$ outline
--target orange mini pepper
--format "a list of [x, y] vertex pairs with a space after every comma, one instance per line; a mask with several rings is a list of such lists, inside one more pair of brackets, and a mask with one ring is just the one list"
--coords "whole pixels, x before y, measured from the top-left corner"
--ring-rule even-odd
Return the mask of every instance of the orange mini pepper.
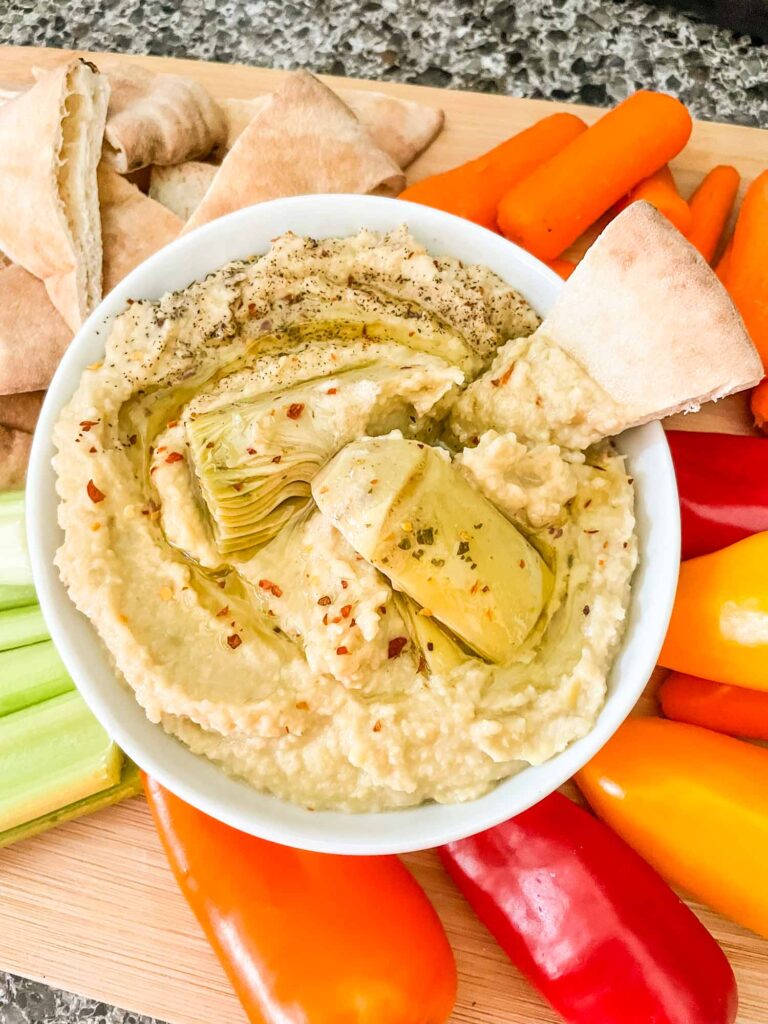
[[313, 853], [284, 847], [240, 832], [191, 807], [151, 779], [143, 779], [156, 826], [177, 882], [229, 977], [251, 1024], [443, 1024], [451, 1014], [456, 992], [456, 971], [453, 956], [438, 916], [414, 878], [395, 856], [355, 857]]
[[768, 741], [768, 693], [721, 683], [673, 671], [665, 680], [658, 692], [658, 698], [664, 714], [670, 719], [700, 726], [731, 735]]
[[630, 718], [576, 777], [579, 787], [596, 813], [660, 872], [666, 879], [732, 919], [768, 938], [768, 885], [765, 878], [768, 861], [768, 750], [696, 726], [654, 718]]
[[673, 612], [658, 662], [664, 667], [718, 681], [761, 690], [768, 690], [768, 531], [763, 531], [715, 552], [682, 562]]

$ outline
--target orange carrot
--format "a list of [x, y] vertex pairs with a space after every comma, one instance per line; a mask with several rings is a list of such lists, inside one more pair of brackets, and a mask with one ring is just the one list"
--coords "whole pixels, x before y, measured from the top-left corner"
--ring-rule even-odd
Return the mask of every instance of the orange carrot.
[[734, 231], [733, 248], [727, 273], [728, 287], [763, 361], [763, 365], [768, 369], [768, 171], [764, 171], [750, 186], [745, 196]]
[[500, 199], [509, 188], [562, 149], [586, 129], [585, 123], [577, 116], [567, 113], [558, 113], [545, 118], [507, 140], [481, 156], [446, 172], [428, 177], [404, 189], [399, 198], [444, 210], [475, 222], [496, 231], [496, 213]]
[[678, 100], [663, 94], [640, 90], [621, 103], [539, 168], [509, 190], [502, 200], [499, 209], [499, 226], [505, 235], [544, 260], [557, 257], [602, 214], [631, 191], [633, 187], [656, 171], [679, 153], [689, 138], [692, 125], [688, 111]]
[[740, 182], [740, 175], [734, 167], [727, 165], [717, 165], [705, 176], [689, 200], [689, 207], [692, 217], [691, 227], [686, 233], [689, 241], [697, 248], [708, 262], [712, 262], [719, 242], [733, 206]]
[[757, 386], [753, 391], [751, 397], [751, 410], [757, 427], [768, 435], [768, 377], [765, 377]]
[[715, 272], [722, 283], [727, 287], [727, 282], [733, 246], [733, 237], [727, 243], [721, 254], [719, 259], [715, 266]]
[[551, 260], [547, 261], [547, 265], [564, 279], [567, 280], [576, 268], [576, 264], [572, 261], [560, 258], [556, 258]]
[[683, 234], [687, 234], [691, 227], [692, 221], [691, 209], [688, 204], [679, 194], [671, 171], [668, 165], [664, 165], [652, 175], [640, 182], [618, 206], [617, 214], [632, 202], [642, 200], [648, 201], [661, 213]]

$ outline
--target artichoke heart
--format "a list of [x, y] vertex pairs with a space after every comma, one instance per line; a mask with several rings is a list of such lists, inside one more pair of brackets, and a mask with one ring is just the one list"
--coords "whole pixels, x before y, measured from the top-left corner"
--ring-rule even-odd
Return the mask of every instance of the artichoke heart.
[[314, 479], [311, 492], [321, 512], [330, 519], [356, 551], [389, 578], [393, 585], [421, 605], [421, 616], [433, 616], [482, 657], [496, 663], [508, 663], [536, 625], [552, 592], [552, 573], [540, 555], [510, 521], [466, 481], [444, 452], [423, 443], [394, 436], [356, 441], [343, 448]]
[[430, 357], [423, 357], [424, 365], [412, 367], [412, 385], [404, 387], [399, 367], [376, 362], [353, 367], [330, 377], [314, 378], [284, 390], [261, 393], [186, 414], [185, 426], [200, 494], [209, 514], [217, 549], [224, 555], [255, 550], [275, 537], [311, 500], [310, 482], [322, 465], [340, 448], [358, 435], [385, 433], [394, 429], [419, 430], [431, 421], [432, 411], [461, 377], [458, 371]]

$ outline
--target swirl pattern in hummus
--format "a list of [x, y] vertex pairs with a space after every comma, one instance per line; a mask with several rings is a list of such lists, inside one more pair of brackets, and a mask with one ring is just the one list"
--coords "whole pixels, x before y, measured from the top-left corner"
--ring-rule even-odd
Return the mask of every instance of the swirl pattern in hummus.
[[90, 618], [147, 715], [192, 748], [260, 789], [313, 808], [367, 811], [474, 798], [526, 764], [540, 763], [589, 731], [605, 698], [607, 676], [622, 632], [636, 558], [632, 482], [609, 442], [578, 447], [611, 432], [612, 402], [567, 355], [533, 333], [539, 321], [524, 299], [487, 269], [431, 256], [403, 230], [320, 241], [285, 235], [264, 256], [230, 264], [180, 293], [133, 303], [112, 323], [103, 362], [88, 368], [56, 427], [59, 521], [66, 535], [56, 561], [75, 604]]

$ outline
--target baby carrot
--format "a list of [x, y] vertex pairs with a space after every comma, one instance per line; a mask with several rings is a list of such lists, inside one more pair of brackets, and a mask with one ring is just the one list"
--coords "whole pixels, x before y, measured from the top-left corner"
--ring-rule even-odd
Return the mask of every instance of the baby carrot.
[[562, 258], [557, 258], [547, 261], [547, 265], [564, 279], [567, 280], [576, 268], [576, 263]]
[[723, 250], [719, 259], [715, 266], [715, 272], [721, 282], [727, 287], [727, 281], [733, 245], [733, 240], [731, 237]]
[[557, 257], [602, 214], [628, 194], [635, 185], [652, 174], [678, 154], [689, 138], [692, 126], [689, 113], [679, 101], [667, 95], [640, 90], [613, 109], [549, 160], [509, 190], [501, 201], [498, 220], [503, 234], [544, 260]]
[[731, 211], [738, 189], [740, 181], [739, 173], [734, 167], [727, 165], [717, 165], [703, 179], [689, 201], [692, 223], [686, 234], [689, 240], [701, 253], [707, 261], [711, 263]]
[[734, 233], [732, 253], [728, 270], [728, 288], [743, 318], [747, 328], [762, 358], [764, 367], [768, 367], [768, 171], [764, 171], [749, 187], [743, 201]]
[[580, 134], [586, 131], [586, 124], [577, 116], [567, 113], [558, 113], [545, 118], [519, 133], [477, 158], [450, 170], [424, 179], [405, 189], [399, 198], [444, 210], [475, 222], [496, 231], [496, 214], [500, 199], [509, 188], [559, 151]]
[[757, 386], [753, 391], [751, 397], [751, 410], [754, 417], [756, 426], [765, 433], [768, 433], [768, 377], [765, 377]]
[[651, 175], [640, 182], [618, 206], [617, 213], [634, 201], [645, 200], [649, 202], [661, 213], [683, 234], [687, 234], [692, 225], [692, 216], [690, 206], [679, 194], [669, 165], [665, 165]]

